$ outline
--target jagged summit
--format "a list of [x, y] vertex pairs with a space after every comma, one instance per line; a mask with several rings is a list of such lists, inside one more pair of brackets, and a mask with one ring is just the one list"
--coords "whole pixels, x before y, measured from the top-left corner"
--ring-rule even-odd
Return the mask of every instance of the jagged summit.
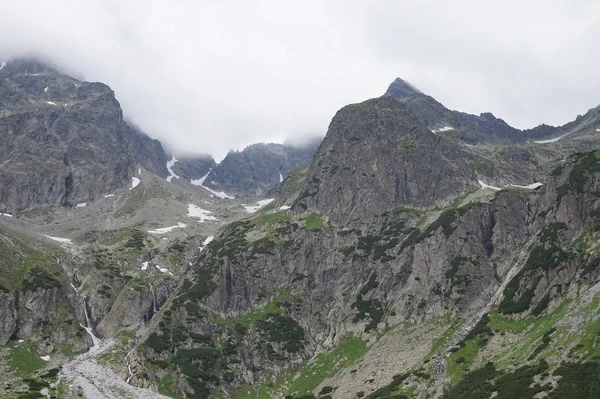
[[406, 99], [414, 97], [423, 94], [415, 86], [408, 82], [398, 77], [391, 83], [385, 94], [399, 99], [407, 98]]

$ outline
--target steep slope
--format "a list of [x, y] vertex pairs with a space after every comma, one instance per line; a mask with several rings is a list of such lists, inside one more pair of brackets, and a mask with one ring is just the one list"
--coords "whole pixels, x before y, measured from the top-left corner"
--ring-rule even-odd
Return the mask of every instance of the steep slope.
[[191, 156], [177, 157], [177, 162], [174, 163], [172, 169], [175, 175], [187, 180], [197, 180], [203, 177], [212, 169], [214, 169], [217, 165], [213, 157], [208, 155], [200, 155], [198, 156]]
[[[596, 177], [600, 171], [598, 153], [575, 155], [559, 167], [545, 173], [542, 186], [496, 188], [476, 182], [484, 177], [506, 180], [512, 169], [494, 164], [491, 172], [472, 165], [491, 160], [482, 152], [433, 133], [414, 118], [401, 102], [387, 96], [340, 109], [309, 168], [295, 171], [281, 189], [282, 197], [255, 216], [226, 226], [198, 257], [185, 281], [157, 316], [150, 331], [134, 353], [136, 375], [148, 375], [148, 383], [166, 391], [200, 398], [218, 394], [245, 397], [397, 398], [428, 397], [465, 397], [462, 390], [483, 374], [486, 388], [492, 396], [494, 383], [512, 393], [514, 380], [534, 382], [534, 376], [555, 382], [523, 395], [546, 391], [557, 398], [562, 389], [557, 377], [542, 377], [543, 372], [565, 375], [559, 364], [567, 354], [549, 355], [547, 342], [551, 334], [547, 323], [566, 323], [564, 309], [570, 297], [578, 299], [568, 308], [583, 321], [577, 327], [559, 334], [571, 349], [578, 332], [594, 328], [599, 306], [593, 301], [599, 263], [595, 261]], [[533, 329], [515, 332], [506, 326], [521, 319]], [[590, 368], [588, 355], [570, 361]], [[506, 360], [517, 350], [518, 366]], [[482, 359], [494, 355], [495, 363], [487, 367]]]
[[477, 181], [481, 179], [501, 186], [533, 179], [530, 165], [523, 167], [523, 162], [515, 169], [515, 162], [504, 163], [494, 160], [487, 154], [431, 132], [412, 116], [402, 103], [388, 95], [341, 109], [332, 120], [326, 137], [321, 145], [305, 181], [295, 202], [294, 209], [320, 212], [339, 222], [346, 222], [375, 214], [394, 207], [407, 206], [417, 209], [424, 209], [434, 206], [447, 206], [460, 194], [480, 186]]
[[0, 72], [0, 186], [0, 210], [13, 213], [45, 205], [73, 206], [78, 203], [87, 202], [128, 183], [137, 168], [141, 167], [166, 177], [165, 156], [160, 143], [131, 128], [124, 122], [120, 106], [109, 87], [100, 83], [81, 82], [61, 74], [42, 63], [32, 59], [16, 59], [8, 62]]
[[478, 116], [450, 110], [430, 96], [424, 94], [398, 77], [389, 87], [386, 94], [402, 102], [410, 113], [429, 129], [435, 131], [449, 131], [453, 130], [457, 133], [462, 133], [464, 140], [473, 144], [478, 142], [492, 144], [525, 143], [526, 137], [521, 131], [510, 126], [501, 119], [496, 118], [490, 113], [483, 113]]
[[310, 163], [322, 139], [318, 138], [301, 145], [277, 144], [272, 143], [266, 144], [262, 143], [250, 145], [241, 151], [232, 151], [216, 166], [212, 169], [206, 181], [207, 186], [219, 191], [240, 195], [259, 195], [278, 183], [293, 170], [298, 167]]
[[[363, 352], [367, 349], [351, 337], [373, 338], [386, 329], [399, 327], [406, 320], [417, 322], [448, 316], [475, 314], [487, 304], [507, 275], [529, 235], [527, 195], [513, 190], [494, 196], [494, 190], [477, 189], [477, 173], [466, 166], [471, 159], [479, 159], [464, 147], [433, 134], [408, 113], [401, 103], [387, 96], [342, 109], [331, 123], [330, 129], [304, 179], [296, 180], [300, 186], [292, 210], [276, 205], [265, 207], [257, 217], [229, 225], [210, 243], [192, 267], [192, 272], [157, 316], [153, 330], [136, 350], [136, 375], [147, 374], [155, 385], [205, 398], [212, 389], [226, 389], [230, 394], [239, 385], [268, 383], [276, 387], [258, 396], [282, 397], [296, 391], [276, 377], [285, 377], [285, 370], [329, 349], [348, 344]], [[344, 170], [346, 160], [358, 176]], [[398, 176], [405, 176], [407, 184], [397, 185]], [[362, 187], [367, 189], [358, 196], [351, 195]], [[431, 209], [436, 205], [447, 206], [443, 211]], [[330, 374], [323, 372], [317, 384]], [[244, 389], [234, 392], [244, 398]], [[355, 208], [356, 216], [346, 217]]]
[[[423, 93], [404, 80], [397, 78], [389, 87], [385, 94], [402, 102], [410, 113], [433, 132], [454, 138], [462, 142], [470, 144], [521, 145], [531, 142], [538, 144], [571, 141], [582, 137], [589, 140], [597, 141], [600, 127], [600, 107], [596, 107], [590, 110], [584, 115], [580, 115], [573, 121], [558, 127], [542, 124], [531, 129], [521, 130], [512, 127], [502, 120], [495, 117], [490, 113], [483, 113], [478, 116], [448, 109], [432, 97]], [[582, 151], [590, 147], [584, 147], [585, 143], [575, 143], [577, 150]], [[573, 150], [571, 145], [566, 151], [571, 154]]]

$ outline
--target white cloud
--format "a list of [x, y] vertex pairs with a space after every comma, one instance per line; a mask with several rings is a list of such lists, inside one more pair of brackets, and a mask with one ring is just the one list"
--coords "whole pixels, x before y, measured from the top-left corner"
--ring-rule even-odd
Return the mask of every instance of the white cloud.
[[0, 0], [0, 54], [9, 56], [24, 52], [43, 54], [75, 74], [107, 83], [114, 89], [127, 117], [153, 136], [179, 151], [210, 152], [221, 158], [230, 148], [238, 148], [255, 141], [281, 141], [287, 136], [324, 133], [334, 112], [344, 105], [380, 95], [397, 75], [406, 79], [452, 108], [475, 113], [489, 111], [518, 127], [530, 127], [542, 122], [562, 124], [600, 102], [600, 70], [596, 39], [600, 33], [600, 5], [592, 1], [508, 1], [491, 4], [474, 0], [405, 2], [386, 0], [371, 2], [315, 1], [190, 1], [172, 2], [132, 0], [127, 1], [71, 0], [17, 2]]

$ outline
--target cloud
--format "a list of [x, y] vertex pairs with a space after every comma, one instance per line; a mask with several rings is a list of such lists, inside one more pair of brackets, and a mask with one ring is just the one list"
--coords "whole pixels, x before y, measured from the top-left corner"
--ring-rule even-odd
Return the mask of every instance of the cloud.
[[600, 56], [596, 40], [600, 31], [600, 6], [591, 1], [507, 1], [495, 3], [466, 0], [406, 2], [382, 0], [376, 2], [243, 0], [166, 2], [154, 0], [71, 0], [13, 2], [0, 0], [0, 55], [9, 56], [32, 52], [48, 57], [69, 72], [109, 84], [114, 89], [127, 117], [178, 152], [214, 153], [219, 159], [231, 148], [239, 149], [255, 141], [281, 141], [287, 137], [324, 134], [332, 115], [344, 105], [380, 95], [397, 75], [407, 80], [452, 108], [475, 113], [489, 111], [518, 127], [530, 127], [543, 122], [561, 125], [600, 102]]

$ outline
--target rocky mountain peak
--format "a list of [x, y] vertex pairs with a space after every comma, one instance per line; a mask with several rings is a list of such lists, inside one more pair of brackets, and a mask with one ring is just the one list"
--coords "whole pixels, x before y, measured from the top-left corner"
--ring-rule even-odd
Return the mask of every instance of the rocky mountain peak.
[[406, 99], [414, 97], [422, 94], [415, 86], [408, 82], [400, 78], [396, 78], [390, 85], [385, 94], [394, 97], [398, 99]]

